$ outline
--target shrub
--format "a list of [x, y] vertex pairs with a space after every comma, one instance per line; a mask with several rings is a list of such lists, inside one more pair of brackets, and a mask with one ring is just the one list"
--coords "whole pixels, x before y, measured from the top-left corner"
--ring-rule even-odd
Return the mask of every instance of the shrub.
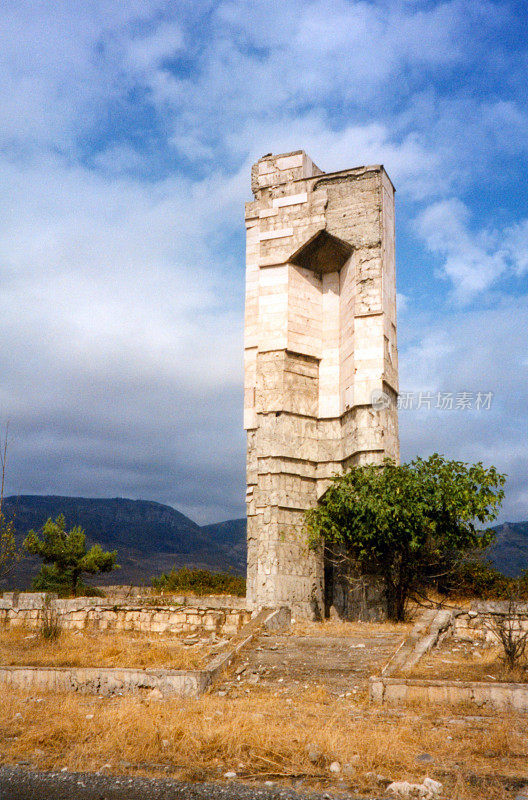
[[61, 627], [56, 609], [51, 599], [46, 595], [44, 602], [41, 619], [40, 631], [41, 637], [47, 641], [54, 641], [58, 639], [61, 633]]
[[89, 585], [85, 583], [81, 580], [78, 585], [76, 590], [75, 595], [61, 595], [64, 596], [87, 597], [106, 597], [105, 592], [101, 588]]
[[459, 562], [450, 573], [438, 580], [436, 587], [440, 594], [453, 598], [472, 598], [488, 600], [508, 600], [513, 596], [519, 600], [528, 600], [528, 570], [523, 571], [520, 577], [516, 578], [505, 575], [498, 570], [487, 560], [476, 556]]
[[518, 580], [505, 575], [493, 567], [489, 561], [475, 557], [460, 562], [451, 572], [438, 581], [437, 587], [440, 593], [452, 597], [462, 597], [482, 599], [508, 599], [512, 592], [517, 586]]
[[526, 604], [519, 604], [519, 600], [510, 594], [507, 609], [503, 614], [491, 614], [486, 624], [487, 628], [494, 634], [501, 646], [503, 653], [502, 658], [508, 670], [513, 671], [524, 663], [528, 644], [528, 631], [523, 627], [526, 619], [526, 614], [523, 607]]
[[173, 568], [169, 573], [162, 573], [158, 578], [152, 578], [152, 585], [161, 592], [190, 592], [197, 595], [216, 594], [228, 594], [242, 596], [246, 593], [246, 580], [242, 577], [230, 573], [214, 572], [203, 569], [190, 569], [186, 567], [177, 570]]
[[343, 475], [336, 475], [317, 506], [306, 512], [305, 521], [310, 547], [319, 552], [324, 545], [342, 552], [340, 562], [347, 563], [363, 575], [370, 575], [383, 582], [389, 618], [394, 621], [403, 621], [407, 601], [424, 593], [468, 554], [489, 546], [495, 537], [492, 531], [480, 530], [480, 526], [495, 519], [504, 494], [505, 476], [498, 473], [494, 467], [485, 468], [481, 462], [472, 465], [447, 459], [436, 453], [426, 460], [419, 458], [401, 466], [386, 458], [381, 465], [356, 465]]

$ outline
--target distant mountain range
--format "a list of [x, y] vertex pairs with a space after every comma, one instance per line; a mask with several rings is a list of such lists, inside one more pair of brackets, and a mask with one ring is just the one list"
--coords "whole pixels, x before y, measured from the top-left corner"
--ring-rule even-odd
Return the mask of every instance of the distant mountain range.
[[490, 559], [499, 570], [509, 576], [515, 577], [519, 575], [521, 570], [528, 569], [528, 521], [513, 523], [505, 523], [495, 528], [497, 534], [495, 543], [488, 552]]
[[[30, 529], [39, 529], [49, 517], [55, 518], [60, 512], [65, 515], [68, 527], [79, 525], [84, 528], [89, 545], [98, 542], [106, 549], [117, 550], [117, 559], [122, 569], [89, 580], [95, 584], [149, 584], [152, 577], [176, 567], [189, 566], [244, 574], [246, 569], [246, 519], [238, 519], [200, 526], [174, 508], [157, 502], [119, 498], [109, 499], [94, 499], [75, 497], [22, 495], [4, 498], [4, 510], [7, 516], [14, 519], [18, 539], [20, 542]], [[528, 521], [497, 526], [497, 540], [488, 555], [496, 567], [508, 575], [515, 575], [528, 566]], [[22, 560], [8, 582], [0, 588], [27, 588], [40, 565], [38, 560], [28, 557]]]
[[[79, 525], [85, 530], [88, 544], [99, 542], [104, 549], [117, 551], [117, 562], [122, 566], [119, 570], [92, 578], [88, 581], [97, 585], [112, 584], [150, 584], [151, 578], [174, 567], [191, 566], [220, 571], [230, 570], [238, 574], [244, 574], [246, 567], [246, 519], [227, 521], [212, 525], [200, 526], [172, 507], [155, 502], [117, 498], [111, 499], [95, 499], [76, 497], [23, 495], [4, 498], [4, 509], [6, 516], [13, 519], [17, 533], [17, 540], [21, 541], [30, 529], [39, 529], [49, 517], [56, 518], [61, 512], [65, 516], [68, 528]], [[4, 588], [26, 588], [39, 568], [40, 560], [27, 556], [17, 566]]]

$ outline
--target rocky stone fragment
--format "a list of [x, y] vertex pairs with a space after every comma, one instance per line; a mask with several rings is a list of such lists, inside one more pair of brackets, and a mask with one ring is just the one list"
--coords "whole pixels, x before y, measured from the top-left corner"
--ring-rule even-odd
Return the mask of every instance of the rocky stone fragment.
[[407, 800], [411, 798], [417, 798], [417, 800], [438, 800], [442, 787], [441, 783], [430, 778], [425, 778], [422, 784], [412, 784], [407, 781], [399, 781], [391, 783], [387, 787], [386, 791], [389, 796], [403, 800]]
[[313, 744], [309, 744], [306, 748], [306, 752], [309, 760], [312, 764], [317, 764], [322, 759], [323, 755], [321, 749], [317, 745]]
[[432, 763], [434, 760], [433, 756], [432, 756], [428, 753], [420, 753], [415, 757], [415, 761], [419, 763]]

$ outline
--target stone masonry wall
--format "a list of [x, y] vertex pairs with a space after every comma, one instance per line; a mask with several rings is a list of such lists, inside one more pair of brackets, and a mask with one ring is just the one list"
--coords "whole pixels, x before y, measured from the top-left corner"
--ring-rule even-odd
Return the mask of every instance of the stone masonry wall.
[[[263, 158], [252, 168], [252, 188], [255, 199], [246, 205], [247, 251], [246, 286], [244, 424], [247, 432], [248, 602], [251, 607], [289, 605], [297, 616], [322, 615], [325, 602], [323, 554], [309, 551], [303, 531], [304, 511], [315, 505], [328, 486], [331, 476], [356, 464], [379, 463], [386, 456], [399, 457], [396, 399], [398, 389], [394, 249], [394, 189], [382, 166], [363, 167], [326, 175], [301, 151]], [[389, 404], [378, 409], [372, 406], [373, 392], [384, 392]]]
[[[478, 601], [471, 604], [471, 608], [467, 611], [457, 613], [453, 623], [453, 628], [455, 636], [473, 640], [484, 640], [492, 643], [498, 639], [493, 630], [495, 620], [508, 618], [508, 601]], [[517, 603], [515, 616], [512, 622], [512, 629], [525, 633], [528, 629], [528, 603]]]
[[157, 605], [143, 603], [134, 605], [110, 604], [106, 598], [90, 598], [58, 599], [53, 595], [47, 596], [43, 593], [5, 593], [0, 600], [0, 623], [9, 626], [21, 625], [36, 629], [41, 623], [46, 596], [64, 629], [132, 631], [148, 634], [178, 634], [199, 632], [233, 636], [251, 617], [251, 613], [244, 608], [212, 607], [204, 603], [200, 605]]

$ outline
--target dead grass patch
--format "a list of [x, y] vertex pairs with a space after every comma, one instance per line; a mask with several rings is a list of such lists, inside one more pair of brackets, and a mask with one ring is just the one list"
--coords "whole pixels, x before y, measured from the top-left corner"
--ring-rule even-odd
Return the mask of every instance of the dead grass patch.
[[426, 679], [455, 680], [485, 682], [509, 682], [528, 683], [528, 667], [520, 666], [514, 670], [509, 670], [502, 659], [502, 651], [499, 646], [489, 645], [475, 645], [447, 638], [439, 647], [433, 650], [415, 666], [410, 674], [405, 677]]
[[[226, 698], [213, 694], [196, 699], [175, 699], [162, 702], [130, 697], [105, 699], [84, 696], [43, 694], [37, 697], [23, 692], [10, 692], [0, 707], [0, 759], [13, 764], [23, 759], [39, 769], [98, 770], [107, 763], [114, 774], [135, 771], [156, 774], [167, 772], [180, 779], [219, 779], [227, 771], [235, 771], [241, 779], [274, 780], [294, 782], [301, 777], [305, 785], [321, 787], [336, 785], [358, 793], [383, 794], [383, 784], [375, 776], [420, 781], [428, 774], [443, 781], [452, 800], [500, 800], [509, 796], [496, 775], [527, 776], [528, 742], [525, 735], [525, 719], [515, 715], [488, 715], [480, 722], [452, 709], [416, 709], [396, 712], [374, 709], [364, 703], [332, 697], [323, 690], [298, 691], [287, 705], [283, 696], [257, 688], [250, 693]], [[307, 745], [317, 745], [322, 756], [316, 765], [308, 759]], [[329, 764], [337, 759], [344, 766], [338, 777], [329, 773]], [[426, 751], [435, 759], [430, 765], [417, 762], [416, 757]]]
[[184, 646], [178, 637], [157, 637], [150, 639], [143, 634], [109, 632], [69, 631], [64, 629], [56, 640], [45, 640], [37, 631], [21, 627], [0, 629], [0, 664], [12, 666], [99, 667], [114, 667], [186, 669], [202, 668], [208, 649], [205, 645]]
[[370, 622], [327, 620], [320, 622], [314, 622], [307, 620], [300, 620], [293, 623], [291, 629], [291, 634], [299, 636], [366, 636], [371, 636], [392, 634], [402, 637], [408, 635], [412, 629], [414, 623]]

